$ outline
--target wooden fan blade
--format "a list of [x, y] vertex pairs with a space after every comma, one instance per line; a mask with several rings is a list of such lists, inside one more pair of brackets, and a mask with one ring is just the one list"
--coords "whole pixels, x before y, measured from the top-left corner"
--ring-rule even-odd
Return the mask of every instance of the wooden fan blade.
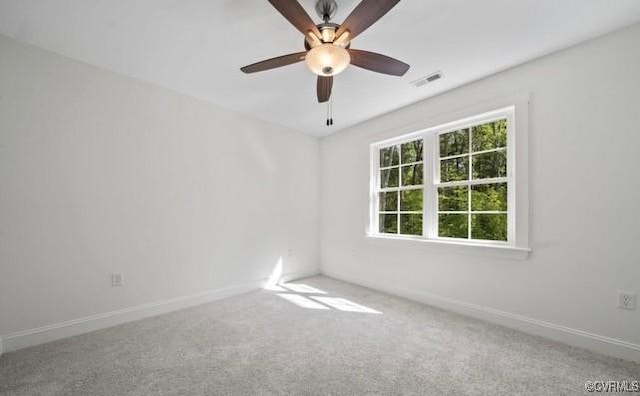
[[376, 53], [354, 49], [347, 49], [351, 57], [351, 64], [372, 71], [385, 74], [397, 76], [402, 76], [409, 70], [410, 65], [390, 57]]
[[333, 80], [333, 76], [318, 76], [317, 83], [317, 92], [318, 102], [322, 103], [327, 102], [330, 98], [332, 90]]
[[296, 53], [285, 55], [255, 63], [241, 68], [244, 73], [253, 73], [263, 71], [280, 67], [296, 63], [301, 61], [305, 59], [306, 52], [300, 52]]
[[396, 5], [401, 0], [362, 0], [345, 20], [336, 33], [336, 38], [346, 31], [350, 31], [350, 35], [349, 39], [351, 40], [371, 26]]
[[321, 33], [311, 18], [297, 0], [269, 0], [270, 3], [295, 27], [304, 35], [306, 36], [308, 31], [312, 31], [317, 37], [321, 37]]

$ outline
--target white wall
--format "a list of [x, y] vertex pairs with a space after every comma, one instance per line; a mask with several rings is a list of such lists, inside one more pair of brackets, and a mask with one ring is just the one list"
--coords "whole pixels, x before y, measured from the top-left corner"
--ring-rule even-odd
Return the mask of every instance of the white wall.
[[[532, 62], [391, 113], [321, 140], [321, 271], [326, 274], [387, 290], [469, 313], [477, 308], [479, 317], [489, 318], [499, 310], [498, 316], [522, 319], [576, 333], [629, 348], [640, 357], [640, 311], [624, 311], [616, 308], [616, 290], [640, 291], [640, 153], [640, 29], [638, 25]], [[369, 168], [369, 144], [406, 125], [419, 123], [430, 127], [432, 119], [521, 91], [529, 91], [531, 95], [529, 110], [529, 146], [530, 258], [525, 261], [475, 255], [473, 251], [417, 242], [365, 238], [368, 218]]]
[[[286, 273], [309, 274], [318, 272], [319, 140], [233, 113], [199, 101], [0, 37], [0, 336], [81, 317], [264, 279], [269, 275], [282, 255]], [[110, 287], [111, 272], [124, 272], [124, 287]]]

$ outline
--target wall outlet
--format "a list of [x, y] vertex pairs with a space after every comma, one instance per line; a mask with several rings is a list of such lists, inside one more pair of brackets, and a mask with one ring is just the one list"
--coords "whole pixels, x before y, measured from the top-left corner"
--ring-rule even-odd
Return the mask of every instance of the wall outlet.
[[618, 307], [622, 309], [631, 310], [636, 310], [636, 302], [637, 298], [636, 293], [632, 293], [620, 291], [618, 291]]
[[116, 287], [117, 286], [123, 286], [124, 282], [124, 278], [122, 273], [115, 273], [111, 274], [111, 280], [112, 286]]

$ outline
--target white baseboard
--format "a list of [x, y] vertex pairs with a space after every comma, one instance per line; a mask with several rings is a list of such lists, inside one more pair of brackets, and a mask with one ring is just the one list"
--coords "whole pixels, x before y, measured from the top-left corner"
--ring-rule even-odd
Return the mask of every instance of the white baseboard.
[[365, 279], [337, 271], [322, 269], [321, 273], [326, 276], [373, 289], [425, 304], [497, 324], [524, 332], [588, 350], [605, 355], [636, 362], [640, 362], [640, 345], [633, 343], [555, 324], [470, 303], [427, 293], [392, 286]]
[[[94, 331], [145, 318], [162, 314], [226, 298], [242, 294], [262, 288], [268, 279], [264, 279], [233, 286], [221, 288], [204, 292], [136, 306], [62, 322], [0, 336], [0, 356], [4, 352], [9, 352], [61, 339]], [[282, 280], [286, 282], [319, 274], [319, 270], [287, 273], [283, 275]]]

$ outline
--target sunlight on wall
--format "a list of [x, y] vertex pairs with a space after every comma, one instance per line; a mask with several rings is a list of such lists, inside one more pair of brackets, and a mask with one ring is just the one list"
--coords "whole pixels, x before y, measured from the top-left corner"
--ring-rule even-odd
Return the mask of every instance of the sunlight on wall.
[[282, 277], [283, 271], [283, 260], [280, 256], [271, 274], [264, 287], [265, 289], [275, 291], [286, 291], [277, 285], [279, 284]]

